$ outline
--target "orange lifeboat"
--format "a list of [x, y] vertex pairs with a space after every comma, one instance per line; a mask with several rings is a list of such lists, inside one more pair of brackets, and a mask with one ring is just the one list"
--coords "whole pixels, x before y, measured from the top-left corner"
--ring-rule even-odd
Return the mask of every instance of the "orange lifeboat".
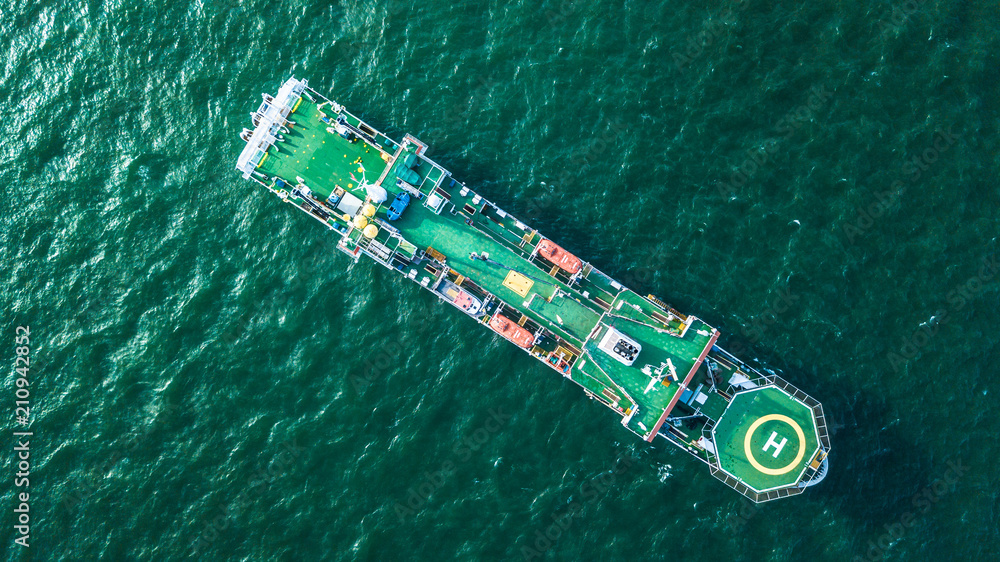
[[526, 329], [518, 325], [506, 317], [500, 314], [495, 314], [490, 320], [489, 325], [492, 329], [505, 338], [519, 346], [526, 349], [530, 348], [534, 341], [534, 336]]
[[546, 239], [540, 242], [538, 246], [538, 253], [543, 257], [557, 266], [561, 269], [571, 274], [575, 274], [581, 270], [582, 266], [582, 261], [578, 258], [550, 240]]

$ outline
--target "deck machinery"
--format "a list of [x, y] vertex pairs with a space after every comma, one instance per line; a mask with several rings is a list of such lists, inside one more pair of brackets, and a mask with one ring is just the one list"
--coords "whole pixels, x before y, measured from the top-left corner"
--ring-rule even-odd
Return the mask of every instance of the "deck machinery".
[[641, 296], [571, 253], [459, 181], [447, 170], [426, 156], [427, 145], [408, 134], [399, 143], [308, 86], [305, 80], [288, 79], [273, 96], [266, 94], [251, 118], [254, 127], [240, 135], [247, 143], [238, 160], [237, 171], [315, 219], [338, 237], [337, 248], [356, 261], [363, 255], [413, 281], [582, 388], [586, 395], [616, 412], [625, 428], [650, 443], [660, 436], [705, 463], [718, 479], [757, 503], [796, 494], [825, 477], [830, 443], [822, 405], [779, 377], [753, 368], [717, 346], [719, 332], [698, 318], [678, 312], [654, 296]]

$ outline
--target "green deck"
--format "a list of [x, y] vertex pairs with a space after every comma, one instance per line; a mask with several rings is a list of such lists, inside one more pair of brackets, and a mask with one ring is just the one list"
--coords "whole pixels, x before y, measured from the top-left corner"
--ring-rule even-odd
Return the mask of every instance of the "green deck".
[[558, 325], [572, 335], [576, 341], [584, 341], [600, 319], [601, 315], [572, 298], [560, 294], [549, 302], [543, 298], [532, 298], [527, 307], [540, 317], [545, 319], [549, 324]]
[[[819, 445], [813, 414], [807, 406], [775, 387], [767, 387], [742, 392], [735, 395], [713, 430], [719, 454], [721, 468], [758, 492], [796, 484], [806, 466], [811, 462], [818, 451]], [[749, 441], [746, 434], [752, 430]], [[783, 442], [784, 446], [775, 445]]]
[[[357, 258], [362, 250], [431, 291], [444, 278], [483, 297], [489, 306], [480, 321], [487, 324], [490, 315], [500, 313], [538, 337], [529, 353], [578, 384], [622, 417], [627, 428], [650, 442], [659, 433], [711, 464], [717, 458], [697, 441], [709, 420], [716, 421], [713, 438], [720, 468], [757, 491], [794, 486], [820, 446], [811, 409], [774, 387], [738, 393], [731, 401], [706, 378], [710, 370], [702, 366], [719, 333], [699, 319], [682, 315], [654, 298], [637, 295], [586, 263], [575, 278], [533, 253], [542, 236], [451, 178], [451, 174], [423, 155], [424, 145], [409, 135], [399, 144], [347, 112], [340, 114], [362, 134], [352, 143], [327, 128], [320, 111], [334, 121], [337, 117], [330, 102], [318, 103], [303, 97], [289, 119], [295, 122], [283, 141], [270, 149], [256, 171], [271, 190], [342, 234], [340, 249]], [[389, 199], [375, 210], [374, 221], [380, 232], [370, 241], [352, 224], [353, 219], [326, 206], [325, 200], [338, 186], [361, 199], [367, 198], [361, 179], [386, 189]], [[402, 189], [395, 181], [407, 154], [417, 154], [416, 178], [411, 183], [419, 192], [398, 220], [388, 221], [388, 205]], [[642, 346], [633, 364], [628, 366], [598, 347], [602, 338], [612, 327]], [[301, 177], [316, 199], [310, 203], [277, 186], [276, 177], [294, 186]], [[762, 451], [772, 434], [789, 439], [776, 458], [762, 453], [752, 460], [745, 453]], [[512, 270], [532, 282], [524, 295], [503, 284]], [[660, 430], [669, 415], [701, 419], [692, 426], [672, 425]], [[716, 366], [728, 379], [737, 369], [719, 358]], [[427, 206], [433, 195], [446, 201], [437, 212]], [[744, 447], [746, 432], [759, 419], [766, 420], [755, 427], [748, 447]], [[789, 422], [802, 428], [804, 437], [799, 441]], [[779, 465], [782, 474], [765, 474]]]
[[379, 150], [364, 142], [348, 143], [338, 135], [327, 133], [325, 124], [320, 121], [320, 114], [316, 104], [303, 100], [299, 108], [291, 117], [296, 123], [284, 136], [285, 142], [278, 145], [280, 152], [271, 149], [259, 170], [269, 175], [281, 177], [294, 185], [296, 177], [301, 177], [309, 187], [324, 198], [329, 196], [337, 186], [364, 198], [358, 182], [351, 178], [352, 174], [360, 180], [362, 166], [369, 181], [377, 180], [387, 165], [381, 157]]

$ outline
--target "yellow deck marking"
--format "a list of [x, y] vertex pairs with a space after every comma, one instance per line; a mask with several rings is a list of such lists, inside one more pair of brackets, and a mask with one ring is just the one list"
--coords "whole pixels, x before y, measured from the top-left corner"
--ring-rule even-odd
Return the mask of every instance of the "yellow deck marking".
[[515, 271], [510, 271], [503, 282], [503, 285], [510, 289], [522, 297], [526, 297], [534, 282], [525, 276]]
[[[793, 420], [786, 416], [778, 414], [770, 414], [760, 418], [753, 423], [748, 430], [744, 442], [744, 449], [748, 460], [754, 468], [764, 474], [777, 476], [790, 472], [803, 459], [805, 452], [805, 437], [802, 428]], [[794, 429], [799, 440], [798, 447], [798, 453], [794, 460], [784, 467], [777, 469], [770, 469], [760, 464], [755, 458], [751, 449], [751, 439], [755, 430], [764, 423], [773, 420], [779, 420], [789, 425]]]

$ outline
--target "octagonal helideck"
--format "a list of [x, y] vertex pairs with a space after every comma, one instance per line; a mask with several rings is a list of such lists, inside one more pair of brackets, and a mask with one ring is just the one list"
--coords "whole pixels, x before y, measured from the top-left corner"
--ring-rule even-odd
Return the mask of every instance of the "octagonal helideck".
[[769, 386], [745, 391], [735, 395], [713, 429], [713, 435], [721, 469], [758, 492], [791, 486], [798, 483], [805, 469], [819, 451], [819, 440], [812, 409], [777, 387]]

